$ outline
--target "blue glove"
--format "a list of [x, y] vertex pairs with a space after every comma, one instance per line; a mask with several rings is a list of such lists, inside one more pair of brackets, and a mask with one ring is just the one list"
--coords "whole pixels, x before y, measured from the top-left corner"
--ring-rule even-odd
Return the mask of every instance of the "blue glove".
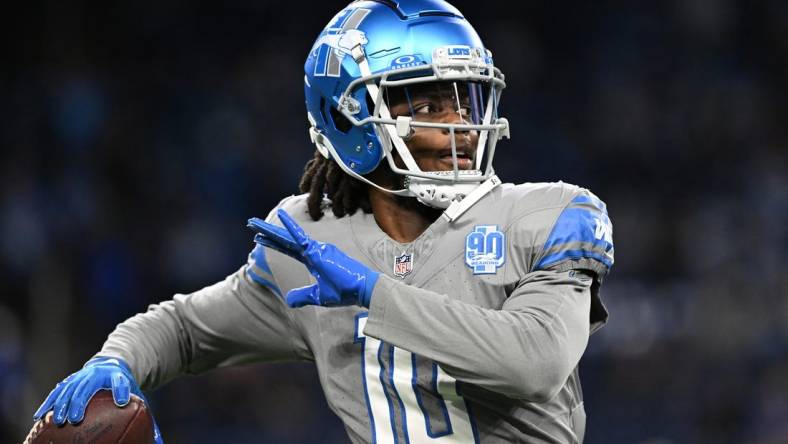
[[313, 240], [302, 229], [285, 211], [280, 209], [277, 214], [285, 229], [256, 218], [249, 219], [248, 226], [258, 233], [255, 237], [255, 242], [288, 255], [304, 264], [317, 280], [317, 284], [290, 290], [287, 295], [287, 302], [290, 307], [300, 307], [306, 305], [361, 305], [369, 308], [370, 299], [379, 274], [358, 261], [347, 255], [334, 245]]
[[[102, 357], [96, 357], [87, 362], [84, 367], [66, 378], [55, 387], [33, 416], [36, 421], [46, 414], [49, 410], [53, 410], [53, 421], [58, 425], [64, 424], [66, 419], [73, 424], [77, 424], [83, 420], [87, 404], [97, 391], [103, 389], [111, 389], [115, 404], [121, 407], [126, 405], [130, 400], [130, 394], [134, 394], [142, 399], [149, 405], [133, 376], [129, 367], [124, 361], [116, 358]], [[160, 431], [154, 419], [154, 439], [157, 444], [163, 444]]]

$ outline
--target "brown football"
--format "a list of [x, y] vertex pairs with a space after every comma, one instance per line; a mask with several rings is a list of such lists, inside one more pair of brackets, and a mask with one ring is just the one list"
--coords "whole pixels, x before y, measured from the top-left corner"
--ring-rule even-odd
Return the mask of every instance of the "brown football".
[[121, 408], [115, 405], [110, 390], [100, 390], [91, 400], [87, 407], [83, 421], [76, 425], [67, 422], [62, 426], [55, 425], [52, 411], [48, 412], [45, 417], [36, 422], [25, 440], [23, 444], [80, 444], [84, 443], [107, 444], [153, 444], [153, 420], [143, 401], [139, 397], [132, 395], [129, 403]]

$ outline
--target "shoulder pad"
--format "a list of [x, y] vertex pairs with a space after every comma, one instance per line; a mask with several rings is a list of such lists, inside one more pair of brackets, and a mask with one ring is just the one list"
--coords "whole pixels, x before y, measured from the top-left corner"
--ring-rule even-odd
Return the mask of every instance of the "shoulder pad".
[[549, 269], [565, 270], [576, 269], [588, 269], [597, 273], [600, 279], [606, 274], [612, 266], [614, 261], [614, 249], [612, 235], [612, 225], [607, 213], [606, 205], [589, 191], [581, 189], [580, 193], [573, 198], [559, 215], [546, 239], [540, 255], [536, 258], [533, 271]]
[[279, 209], [283, 209], [292, 215], [296, 215], [299, 213], [298, 209], [305, 209], [306, 207], [307, 194], [303, 194], [299, 195], [291, 195], [284, 198], [270, 211], [265, 220], [270, 223], [279, 224], [279, 220], [276, 214]]

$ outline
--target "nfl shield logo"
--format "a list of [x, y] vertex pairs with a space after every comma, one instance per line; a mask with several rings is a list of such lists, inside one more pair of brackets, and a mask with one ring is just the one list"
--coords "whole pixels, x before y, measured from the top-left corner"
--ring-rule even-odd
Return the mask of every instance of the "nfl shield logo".
[[412, 272], [413, 266], [413, 253], [404, 253], [399, 256], [395, 256], [394, 271], [394, 275], [398, 277], [403, 278]]

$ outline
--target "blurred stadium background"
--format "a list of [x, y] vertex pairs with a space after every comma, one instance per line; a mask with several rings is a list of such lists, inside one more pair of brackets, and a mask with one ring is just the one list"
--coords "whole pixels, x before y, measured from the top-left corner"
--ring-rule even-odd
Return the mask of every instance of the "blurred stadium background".
[[[612, 320], [592, 341], [581, 364], [588, 415], [587, 443], [788, 443], [788, 172], [788, 3], [783, 1], [675, 0], [656, 2], [520, 2], [459, 0], [455, 3], [475, 25], [508, 78], [501, 112], [511, 120], [513, 140], [501, 144], [495, 164], [506, 181], [565, 181], [587, 186], [607, 202], [615, 229], [618, 260], [602, 292]], [[313, 38], [344, 2], [227, 1], [204, 4], [163, 0], [138, 2], [54, 1], [17, 5], [24, 9], [4, 19], [5, 56], [0, 71], [0, 442], [20, 442], [34, 410], [55, 384], [94, 354], [115, 324], [176, 292], [190, 292], [223, 278], [243, 263], [253, 243], [244, 221], [252, 215], [264, 216], [283, 196], [295, 193], [302, 166], [311, 155], [302, 94], [302, 65]], [[340, 422], [329, 412], [310, 364], [245, 366], [177, 380], [149, 396], [168, 443], [347, 443]]]

